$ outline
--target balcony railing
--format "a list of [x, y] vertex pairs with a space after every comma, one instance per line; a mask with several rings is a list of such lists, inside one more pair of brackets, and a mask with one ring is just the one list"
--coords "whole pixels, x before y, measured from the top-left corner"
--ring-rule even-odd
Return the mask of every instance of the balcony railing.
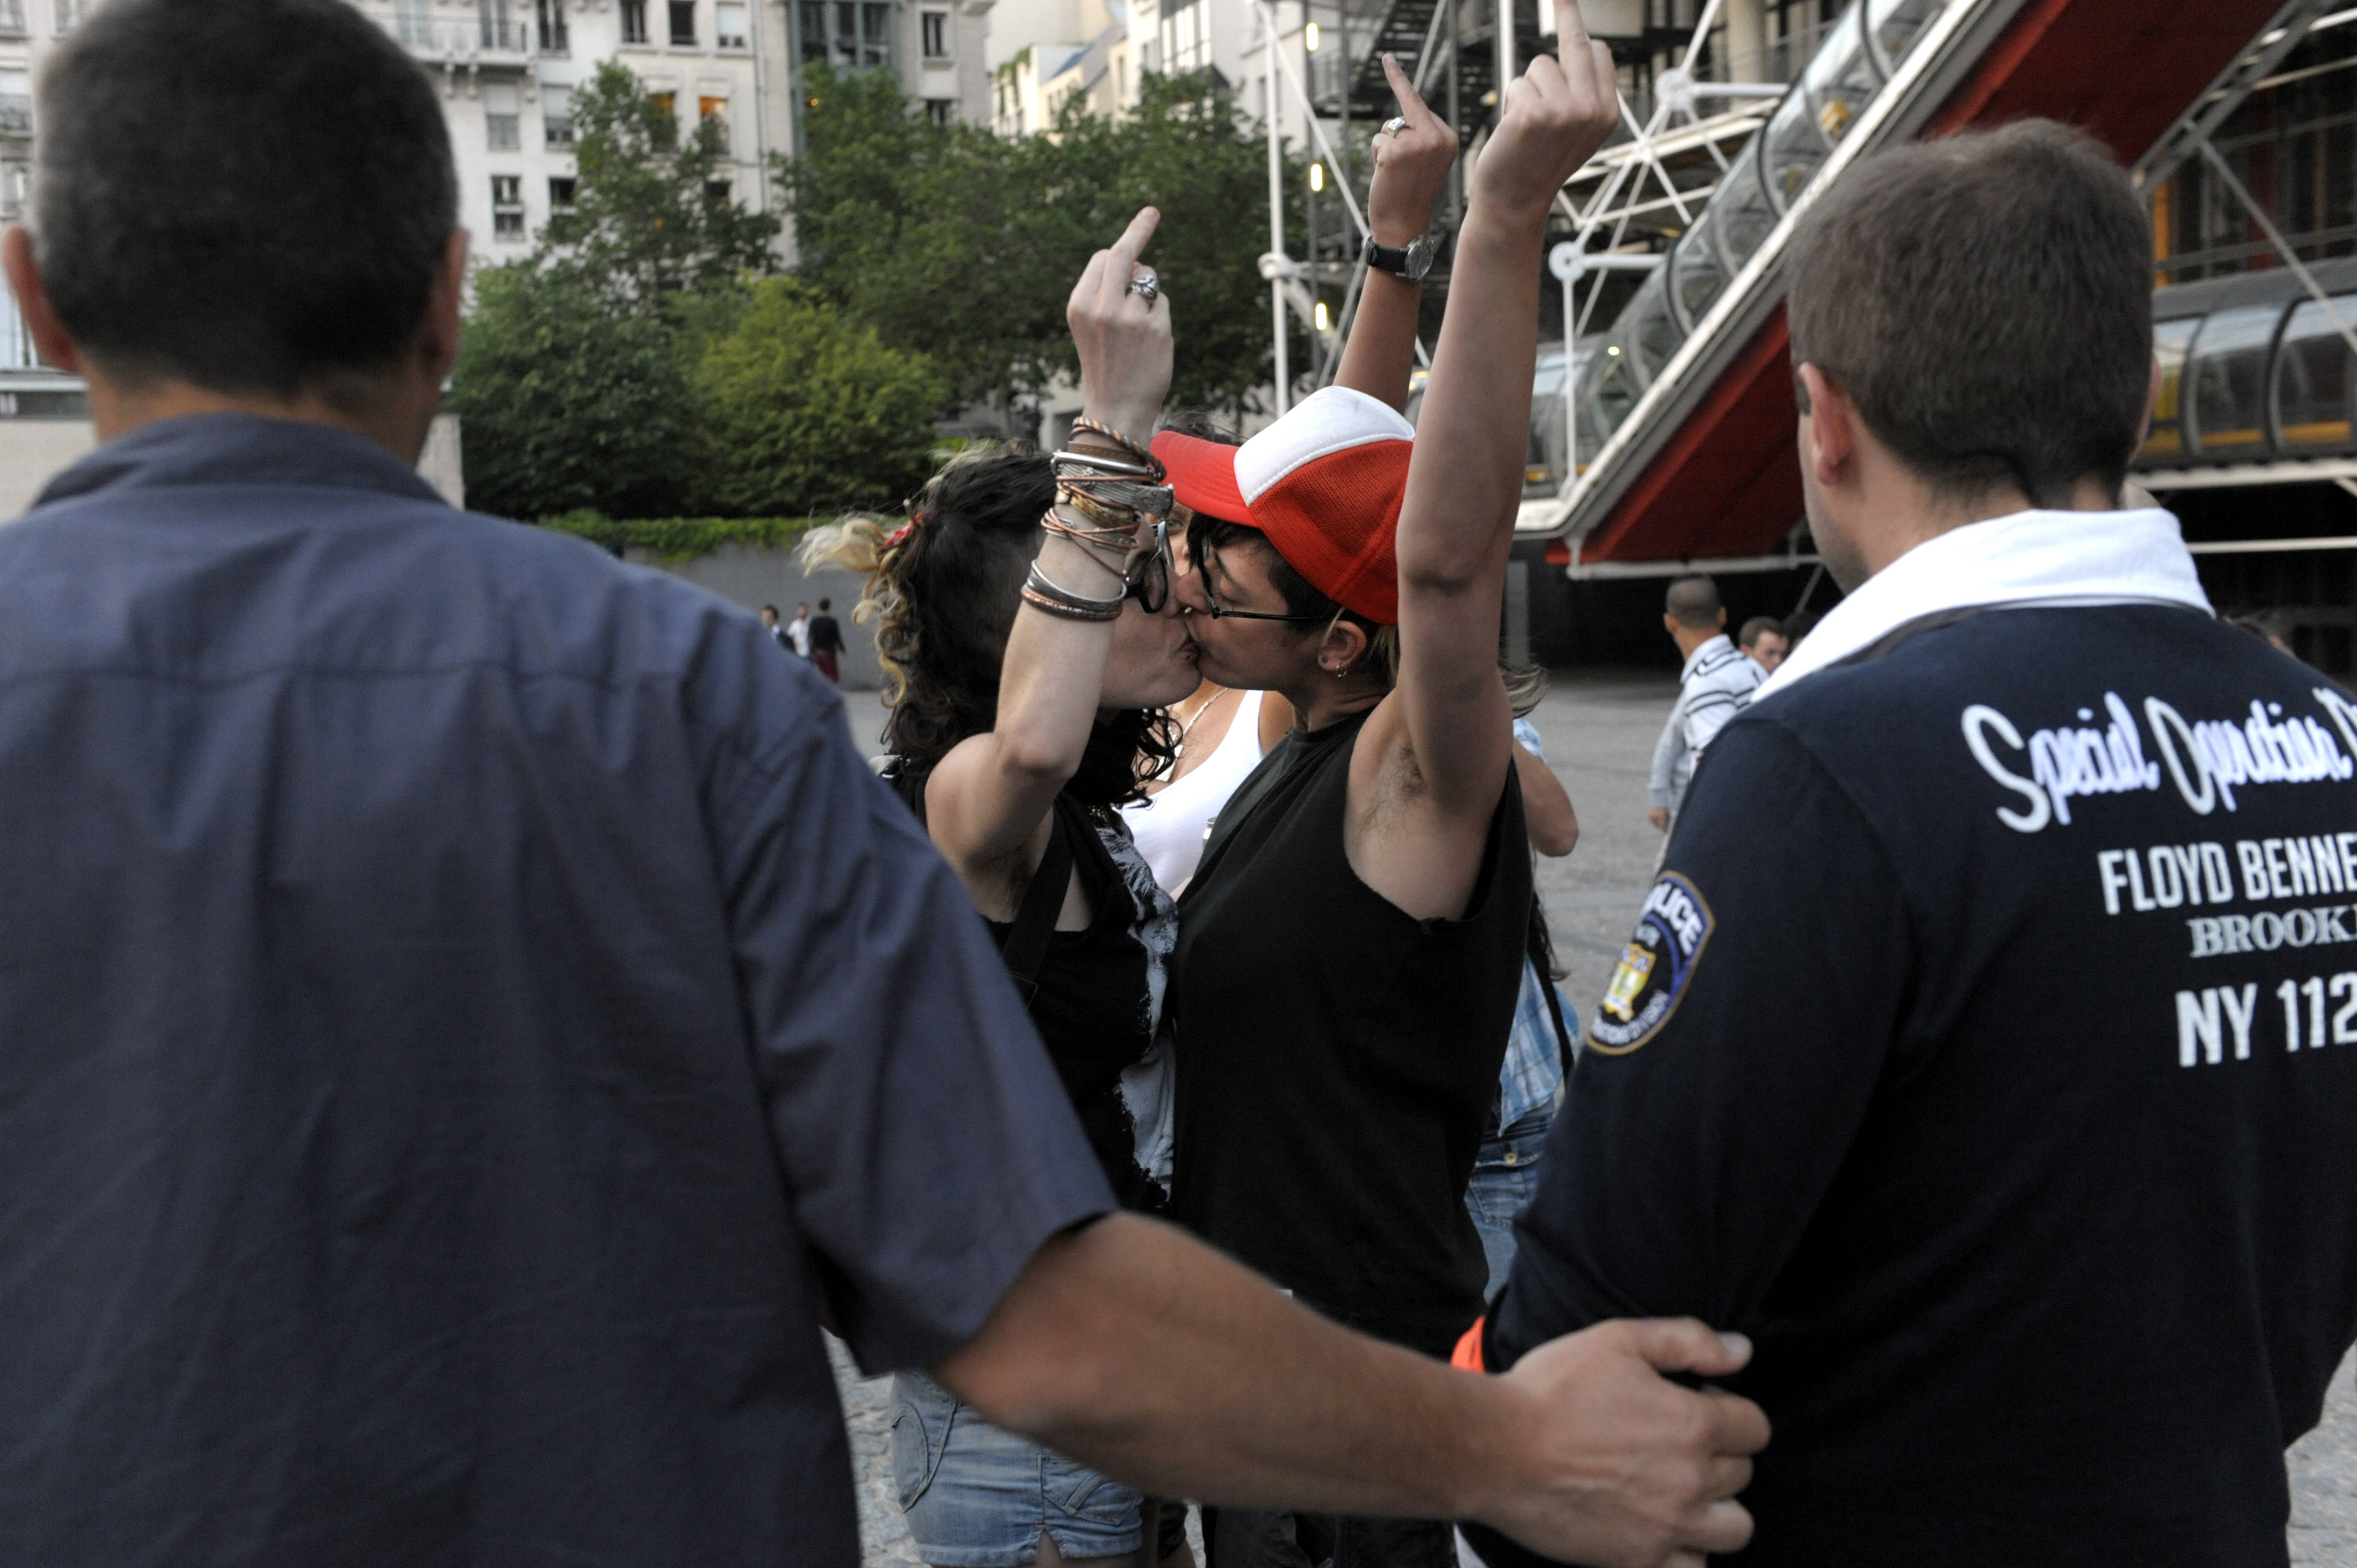
[[417, 53], [437, 57], [469, 57], [488, 53], [532, 54], [533, 48], [531, 27], [523, 23], [493, 20], [437, 22], [405, 12], [397, 18], [394, 32], [401, 42]]

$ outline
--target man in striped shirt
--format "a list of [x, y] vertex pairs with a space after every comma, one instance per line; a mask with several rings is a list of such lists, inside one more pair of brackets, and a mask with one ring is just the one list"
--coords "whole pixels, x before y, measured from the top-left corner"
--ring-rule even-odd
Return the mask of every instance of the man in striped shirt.
[[1716, 734], [1745, 705], [1766, 677], [1760, 666], [1737, 649], [1725, 633], [1726, 611], [1711, 577], [1691, 575], [1673, 581], [1666, 597], [1664, 626], [1684, 659], [1680, 693], [1656, 746], [1649, 785], [1650, 821], [1665, 834], [1672, 826], [1701, 755]]

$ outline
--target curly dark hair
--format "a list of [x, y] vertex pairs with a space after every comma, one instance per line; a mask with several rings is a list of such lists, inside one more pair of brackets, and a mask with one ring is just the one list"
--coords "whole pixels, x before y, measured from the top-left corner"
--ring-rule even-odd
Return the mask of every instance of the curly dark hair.
[[[1048, 458], [1028, 448], [980, 445], [959, 454], [936, 475], [896, 530], [875, 519], [851, 519], [815, 532], [802, 549], [804, 564], [833, 564], [866, 575], [866, 587], [852, 617], [856, 624], [875, 619], [888, 710], [886, 741], [894, 757], [889, 777], [898, 793], [922, 817], [925, 785], [941, 759], [962, 740], [995, 725], [1003, 659], [1028, 568], [1042, 542], [1039, 521], [1055, 502], [1055, 487]], [[1144, 783], [1166, 771], [1175, 758], [1177, 733], [1165, 709], [1136, 709], [1099, 717], [1067, 791], [1086, 805], [1114, 806], [1145, 798]]]

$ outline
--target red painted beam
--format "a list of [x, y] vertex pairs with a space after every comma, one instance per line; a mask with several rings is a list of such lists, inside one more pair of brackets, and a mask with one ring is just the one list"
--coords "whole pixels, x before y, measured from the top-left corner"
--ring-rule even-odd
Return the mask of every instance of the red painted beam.
[[[2032, 0], [1930, 121], [1927, 137], [2036, 115], [2059, 119], [2085, 127], [2126, 163], [2141, 156], [2274, 15], [2281, 0]], [[1585, 560], [1653, 560], [1764, 553], [1777, 547], [1803, 510], [1793, 443], [1796, 409], [1792, 389], [1785, 324], [1781, 306], [1582, 547]]]

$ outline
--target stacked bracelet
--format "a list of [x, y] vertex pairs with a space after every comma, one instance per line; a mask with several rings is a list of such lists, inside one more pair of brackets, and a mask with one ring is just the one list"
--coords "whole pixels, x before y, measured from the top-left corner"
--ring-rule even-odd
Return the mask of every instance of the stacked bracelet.
[[1176, 497], [1171, 487], [1166, 484], [1147, 485], [1119, 475], [1060, 472], [1056, 478], [1060, 496], [1077, 506], [1083, 496], [1104, 506], [1125, 512], [1157, 518], [1168, 516]]
[[1105, 520], [1098, 517], [1090, 507], [1075, 503], [1075, 510], [1104, 525], [1094, 528], [1081, 528], [1065, 522], [1051, 510], [1041, 518], [1040, 528], [1084, 546], [1119, 558], [1125, 562], [1136, 544], [1135, 525], [1125, 520]]
[[1098, 599], [1077, 595], [1052, 582], [1035, 563], [1030, 568], [1021, 596], [1023, 602], [1051, 615], [1069, 619], [1092, 622], [1108, 622], [1118, 619], [1127, 596], [1126, 591], [1109, 599]]
[[1162, 463], [1146, 448], [1122, 433], [1096, 421], [1082, 416], [1074, 418], [1073, 430], [1085, 431], [1112, 444], [1132, 456], [1135, 462], [1151, 471], [1153, 482], [1159, 484], [1165, 478], [1167, 472]]

